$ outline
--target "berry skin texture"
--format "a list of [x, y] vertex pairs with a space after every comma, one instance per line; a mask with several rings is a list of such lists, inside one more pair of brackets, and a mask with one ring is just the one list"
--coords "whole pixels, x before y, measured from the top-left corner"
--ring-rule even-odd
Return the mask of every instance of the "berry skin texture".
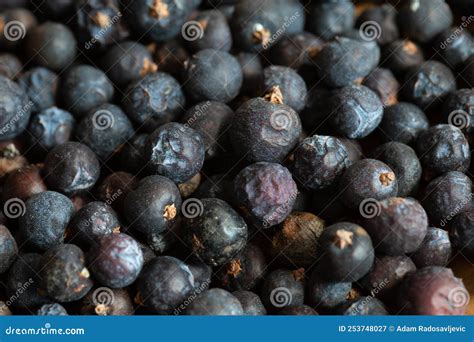
[[74, 214], [68, 226], [69, 235], [72, 237], [72, 241], [78, 241], [89, 246], [96, 244], [98, 239], [105, 235], [108, 235], [113, 233], [120, 229], [120, 224], [117, 215], [113, 209], [105, 203], [96, 201], [98, 202], [91, 202], [87, 204]]
[[275, 312], [280, 310], [285, 307], [303, 305], [304, 297], [304, 287], [303, 283], [304, 275], [304, 270], [300, 269], [293, 271], [286, 269], [278, 269], [273, 271], [267, 275], [260, 292], [260, 296], [266, 308], [271, 312]]
[[106, 75], [100, 70], [89, 65], [77, 65], [68, 70], [61, 82], [61, 95], [65, 108], [78, 116], [82, 116], [91, 110], [111, 100], [114, 94], [114, 89], [113, 85]]
[[407, 144], [412, 144], [422, 132], [428, 130], [429, 126], [429, 122], [428, 119], [422, 110], [413, 104], [405, 102], [400, 102], [391, 106], [385, 107], [383, 117], [378, 129], [381, 131], [381, 137], [387, 141], [395, 141]]
[[381, 315], [385, 316], [389, 314], [384, 304], [378, 299], [371, 296], [361, 297], [357, 299], [349, 301], [349, 302], [341, 306], [339, 313], [343, 315], [357, 316], [376, 315]]
[[293, 211], [281, 224], [278, 230], [273, 237], [270, 249], [270, 254], [279, 262], [289, 267], [295, 266], [302, 267], [310, 267], [317, 261], [318, 240], [322, 233], [325, 227], [324, 221], [311, 213]]
[[192, 295], [195, 288], [194, 278], [188, 266], [180, 260], [169, 256], [159, 256], [152, 260], [146, 264], [137, 281], [138, 297], [140, 301], [144, 301], [141, 304], [154, 310], [161, 314], [170, 314]]
[[[418, 268], [421, 268], [429, 266], [441, 266], [445, 267], [450, 261], [452, 256], [452, 245], [447, 231], [439, 228], [429, 227], [425, 238], [417, 251], [410, 256], [411, 258]], [[457, 219], [455, 219], [455, 228], [453, 231], [458, 227]], [[455, 236], [450, 239], [455, 241]], [[462, 241], [470, 241], [473, 239], [469, 240], [466, 239]], [[469, 215], [468, 211], [465, 215]], [[463, 213], [458, 216], [464, 215]]]
[[347, 222], [340, 222], [326, 228], [321, 236], [319, 240], [320, 248], [320, 256], [319, 263], [321, 270], [327, 274], [328, 280], [349, 282], [358, 280], [364, 276], [370, 269], [374, 260], [374, 248], [370, 237], [366, 231], [361, 227], [355, 224]]
[[356, 162], [346, 170], [342, 177], [338, 188], [343, 192], [341, 199], [346, 206], [357, 211], [363, 200], [368, 199], [382, 200], [383, 199], [396, 196], [398, 192], [398, 182], [392, 169], [382, 162], [374, 159], [364, 159]]
[[468, 302], [467, 298], [468, 294], [461, 279], [455, 277], [451, 269], [437, 266], [429, 266], [418, 270], [406, 278], [401, 285], [399, 300], [399, 306], [403, 309], [402, 314], [429, 315], [464, 315]]
[[465, 89], [459, 89], [449, 94], [444, 102], [442, 110], [445, 121], [461, 129], [465, 132], [470, 133], [474, 125], [474, 104], [474, 89]]
[[321, 190], [337, 183], [344, 172], [352, 163], [349, 157], [346, 145], [339, 138], [328, 136], [314, 135], [303, 140], [299, 146], [295, 151], [294, 156], [293, 173], [296, 179], [305, 187], [315, 190]]
[[336, 307], [345, 302], [352, 288], [352, 282], [341, 282], [329, 281], [325, 279], [321, 271], [317, 268], [315, 268], [311, 276], [308, 286], [307, 299], [317, 310], [334, 310]]
[[54, 304], [46, 304], [40, 307], [40, 308], [37, 313], [38, 316], [67, 316], [68, 314], [65, 308], [61, 305], [57, 303], [52, 303]]
[[209, 100], [227, 103], [234, 99], [238, 94], [242, 85], [243, 79], [242, 70], [238, 61], [234, 56], [224, 51], [211, 49], [204, 49], [192, 56], [186, 63], [185, 68], [186, 77], [185, 88], [189, 97], [195, 101], [202, 101]]
[[18, 80], [19, 85], [21, 86], [30, 98], [33, 103], [32, 112], [38, 112], [54, 106], [56, 102], [57, 85], [59, 79], [57, 74], [46, 68], [41, 67], [37, 67], [29, 70], [21, 75]]
[[41, 281], [41, 289], [45, 291], [47, 295], [59, 302], [69, 302], [78, 300], [85, 296], [92, 287], [92, 282], [89, 271], [85, 266], [85, 258], [84, 254], [80, 248], [74, 245], [68, 244], [63, 244], [52, 248], [45, 252], [41, 258], [41, 269], [40, 273]]
[[410, 147], [402, 143], [396, 142], [389, 142], [378, 147], [374, 152], [375, 157], [389, 166], [394, 172], [396, 176], [398, 184], [398, 196], [408, 196], [415, 193], [421, 178], [422, 172], [422, 168], [419, 160], [414, 150]]
[[41, 174], [42, 166], [31, 164], [14, 170], [9, 173], [4, 182], [2, 192], [3, 190], [2, 199], [4, 203], [9, 199], [14, 198], [18, 198], [25, 201], [35, 194], [43, 192], [47, 190], [47, 188], [43, 181]]
[[472, 182], [470, 178], [461, 172], [456, 171], [452, 171], [444, 174], [433, 180], [427, 185], [423, 201], [423, 205], [432, 223], [437, 226], [443, 226], [446, 224], [446, 220], [458, 213], [460, 213], [470, 209], [472, 193], [471, 195]]
[[381, 68], [376, 68], [365, 78], [362, 84], [370, 89], [376, 93], [380, 98], [384, 106], [389, 106], [397, 103], [397, 99], [399, 88], [399, 84], [397, 80], [393, 74], [389, 69]]
[[279, 314], [277, 315], [297, 315], [295, 316], [304, 315], [318, 315], [318, 313], [312, 308], [306, 305], [300, 305], [298, 306], [289, 306], [285, 307], [277, 313]]
[[318, 72], [319, 76], [327, 86], [334, 88], [347, 86], [360, 78], [367, 76], [378, 64], [379, 58], [375, 59], [373, 53], [367, 44], [362, 44], [358, 40], [342, 37], [336, 37], [334, 40], [326, 44], [320, 52], [315, 56], [315, 62], [319, 67]]
[[291, 151], [295, 146], [302, 131], [301, 121], [297, 113], [291, 108], [283, 104], [274, 103], [263, 98], [254, 98], [244, 103], [235, 113], [234, 119], [230, 131], [230, 139], [235, 152], [239, 156], [244, 157], [251, 162], [259, 162], [261, 161], [274, 162], [283, 160]]
[[7, 227], [0, 225], [0, 274], [4, 273], [8, 270], [15, 260], [17, 256], [18, 252], [18, 247], [16, 242]]
[[141, 248], [137, 241], [125, 234], [117, 233], [112, 233], [99, 238], [98, 242], [90, 251], [88, 257], [91, 273], [98, 282], [112, 288], [122, 288], [132, 284], [138, 276], [143, 266], [144, 261]]
[[203, 165], [205, 157], [205, 147], [201, 136], [197, 131], [182, 124], [172, 122], [161, 126], [148, 136], [147, 142], [145, 148], [145, 153], [147, 157], [149, 170], [154, 173], [165, 176], [178, 183], [187, 181], [200, 171]]
[[67, 225], [71, 218], [74, 212], [74, 208], [72, 202], [65, 196], [59, 193], [52, 191], [45, 191], [32, 196], [25, 204], [25, 208], [24, 215], [19, 218], [19, 229], [23, 237], [28, 238], [28, 243], [35, 248], [42, 250], [46, 250], [60, 244], [64, 241], [64, 236]]
[[118, 106], [111, 104], [104, 104], [95, 108], [85, 115], [79, 123], [76, 129], [76, 136], [79, 141], [89, 147], [100, 159], [105, 160], [109, 157], [134, 134], [134, 130], [132, 124], [126, 115]]
[[90, 148], [83, 144], [76, 142], [67, 142], [53, 148], [47, 155], [44, 163], [45, 167], [46, 183], [50, 189], [61, 192], [65, 194], [70, 195], [92, 188], [98, 180], [100, 173], [100, 165], [95, 154]]
[[336, 36], [341, 34], [351, 29], [354, 25], [355, 11], [355, 7], [352, 1], [346, 0], [341, 1], [320, 1], [312, 5], [309, 16], [309, 28], [311, 31], [325, 40], [330, 40]]
[[70, 140], [75, 124], [74, 117], [67, 111], [55, 107], [51, 107], [33, 115], [28, 126], [28, 140], [31, 147], [42, 152], [47, 152], [56, 146], [67, 142]]
[[445, 0], [408, 0], [400, 9], [398, 17], [401, 30], [403, 35], [407, 37], [423, 43], [429, 42], [432, 39], [439, 33], [448, 28], [449, 28], [453, 20], [453, 16], [450, 7], [445, 2]]
[[20, 60], [14, 55], [9, 53], [0, 53], [0, 75], [8, 78], [12, 80], [13, 80], [17, 79], [22, 69], [22, 64]]
[[239, 301], [241, 303], [243, 310], [243, 315], [248, 316], [257, 316], [266, 315], [267, 312], [259, 296], [251, 291], [239, 290], [232, 293]]
[[124, 201], [124, 214], [130, 224], [138, 231], [148, 234], [156, 234], [161, 233], [172, 227], [180, 211], [181, 205], [181, 196], [178, 187], [170, 180], [165, 177], [156, 175], [145, 177], [138, 182], [133, 190], [129, 192]]
[[25, 42], [25, 51], [29, 60], [40, 66], [48, 68], [54, 71], [59, 71], [69, 66], [74, 61], [76, 54], [77, 41], [69, 28], [62, 24], [54, 22], [46, 22], [34, 27], [28, 31], [28, 35]]
[[229, 316], [240, 316], [244, 314], [242, 306], [238, 299], [233, 295], [231, 293], [221, 289], [215, 288], [206, 291], [193, 300], [186, 309], [185, 314], [188, 315]]
[[421, 133], [416, 143], [416, 150], [418, 154], [425, 173], [432, 176], [437, 176], [450, 171], [457, 171], [464, 172], [469, 168], [470, 162], [470, 150], [468, 141], [460, 129], [452, 125], [446, 124], [440, 124], [430, 128], [426, 132]]
[[269, 66], [263, 70], [264, 77], [262, 89], [265, 94], [271, 91], [275, 87], [279, 87], [282, 97], [281, 102], [299, 112], [305, 107], [307, 90], [305, 82], [301, 76], [296, 71], [291, 68], [283, 66]]
[[236, 213], [232, 207], [222, 200], [214, 198], [201, 199], [200, 215], [191, 215], [187, 213], [188, 209], [183, 208], [183, 212], [184, 220], [183, 224], [186, 229], [183, 236], [186, 243], [192, 248], [192, 252], [205, 263], [212, 266], [218, 266], [230, 262], [245, 246], [247, 242], [248, 232], [246, 223], [241, 216]]
[[412, 67], [406, 71], [405, 81], [403, 83], [404, 85], [401, 89], [401, 96], [408, 101], [413, 103], [423, 109], [434, 106], [440, 103], [446, 95], [456, 90], [456, 80], [451, 70], [445, 65], [437, 61], [428, 61], [418, 66]]
[[375, 130], [382, 120], [383, 112], [383, 105], [380, 99], [375, 92], [364, 86], [352, 85], [334, 91], [328, 102], [328, 107], [333, 111], [330, 115], [328, 119], [331, 126], [337, 133], [347, 138], [358, 139], [365, 137]]
[[11, 139], [19, 135], [24, 131], [28, 124], [33, 103], [29, 98], [25, 91], [13, 81], [3, 76], [0, 76], [0, 111], [2, 114], [0, 118], [0, 141]]
[[260, 162], [248, 166], [241, 171], [236, 177], [234, 181], [234, 191], [237, 204], [242, 210], [246, 217], [259, 227], [267, 228], [280, 223], [290, 214], [294, 205], [298, 191], [297, 186], [293, 179], [291, 174], [288, 169], [279, 164], [273, 163]]
[[418, 45], [412, 41], [406, 39], [404, 40], [396, 40], [383, 48], [382, 53], [382, 58], [383, 66], [391, 70], [398, 75], [402, 74], [408, 68], [420, 65], [425, 61], [422, 49]]
[[168, 74], [162, 72], [146, 75], [146, 76], [130, 84], [126, 91], [125, 97], [123, 101], [123, 108], [129, 116], [137, 125], [142, 126], [147, 130], [150, 131], [165, 123], [176, 120], [184, 110], [186, 100], [179, 84], [178, 81]]
[[257, 96], [259, 91], [259, 87], [263, 80], [263, 68], [260, 56], [256, 53], [242, 52], [238, 54], [237, 53], [236, 57], [240, 64], [242, 69], [243, 79], [243, 83], [241, 89], [241, 93], [246, 94], [250, 96]]
[[123, 171], [119, 171], [113, 173], [106, 177], [99, 186], [97, 190], [97, 195], [100, 200], [108, 204], [114, 208], [117, 212], [122, 213], [124, 208], [123, 204], [126, 196], [130, 191], [132, 191], [137, 181], [135, 177], [131, 174]]
[[453, 218], [449, 225], [451, 227], [450, 232], [450, 239], [455, 247], [464, 255], [474, 260], [474, 210], [470, 208], [470, 210], [460, 213]]
[[364, 219], [364, 226], [370, 235], [378, 251], [388, 255], [402, 255], [408, 253], [415, 252], [420, 246], [426, 235], [428, 224], [427, 214], [421, 205], [415, 200], [411, 198], [405, 198], [395, 197], [383, 200], [377, 203], [377, 215], [374, 217]]
[[[470, 33], [466, 30], [462, 30], [459, 32], [455, 26], [444, 31], [435, 38], [433, 46], [440, 47], [439, 52], [443, 60], [454, 67], [458, 66], [474, 53], [474, 39]], [[456, 37], [453, 39], [450, 37]]]

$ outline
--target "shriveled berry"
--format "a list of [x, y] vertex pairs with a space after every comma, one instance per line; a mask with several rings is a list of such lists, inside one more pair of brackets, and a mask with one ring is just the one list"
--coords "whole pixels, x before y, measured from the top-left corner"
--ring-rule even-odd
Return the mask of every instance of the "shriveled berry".
[[35, 112], [41, 111], [56, 105], [56, 97], [59, 79], [57, 74], [44, 67], [37, 67], [29, 70], [21, 75], [18, 80], [19, 85], [21, 86], [30, 98], [34, 105], [31, 109]]
[[[452, 253], [452, 245], [447, 231], [439, 228], [429, 227], [425, 238], [417, 251], [410, 256], [418, 268], [422, 268], [428, 266], [446, 266], [451, 261]], [[454, 229], [459, 227], [456, 221], [454, 221]], [[464, 239], [461, 241], [469, 241]], [[451, 239], [455, 241], [455, 238]]]

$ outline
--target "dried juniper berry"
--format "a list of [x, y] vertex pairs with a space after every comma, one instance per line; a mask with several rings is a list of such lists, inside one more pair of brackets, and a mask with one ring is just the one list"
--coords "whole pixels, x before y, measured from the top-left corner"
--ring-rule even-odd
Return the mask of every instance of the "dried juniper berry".
[[[0, 48], [10, 51], [22, 45], [24, 41], [21, 37], [22, 32], [17, 33], [11, 29], [19, 26], [17, 25], [10, 24], [10, 34], [4, 34], [9, 31], [4, 27], [10, 22], [21, 24], [25, 33], [30, 31], [33, 27], [37, 25], [37, 20], [34, 14], [26, 8], [22, 8], [18, 1], [14, 0], [12, 8], [8, 8], [8, 6], [2, 6], [2, 13], [0, 13], [0, 26], [3, 27], [0, 31]], [[4, 5], [5, 1], [1, 4]]]
[[265, 256], [261, 248], [254, 244], [249, 243], [237, 256], [218, 270], [217, 277], [222, 285], [223, 288], [233, 291], [238, 290], [250, 290], [256, 287], [263, 278], [267, 265]]
[[85, 266], [85, 257], [83, 251], [77, 246], [70, 244], [63, 244], [52, 248], [45, 252], [41, 258], [41, 269], [40, 273], [41, 281], [41, 289], [50, 297], [60, 302], [69, 302], [78, 300], [85, 296], [92, 287], [92, 282], [89, 271]]
[[339, 187], [343, 193], [341, 198], [344, 204], [350, 208], [357, 210], [363, 201], [367, 199], [371, 199], [380, 200], [391, 197], [396, 196], [398, 192], [398, 181], [395, 174], [391, 168], [383, 162], [373, 159], [363, 159], [356, 162], [347, 169], [343, 175], [340, 182]]
[[469, 295], [461, 279], [455, 277], [451, 269], [438, 266], [428, 266], [420, 269], [405, 278], [401, 286], [399, 295], [398, 304], [403, 314], [428, 315], [464, 315], [468, 302], [465, 298]]
[[2, 198], [4, 202], [8, 201], [9, 199], [16, 198], [25, 201], [35, 194], [46, 191], [47, 189], [41, 174], [42, 167], [39, 165], [31, 164], [12, 171], [7, 176], [3, 185], [2, 194]]
[[135, 310], [129, 294], [126, 289], [111, 289], [102, 287], [102, 288], [91, 289], [91, 291], [83, 298], [80, 312], [84, 315], [113, 316], [126, 316], [134, 314]]
[[288, 306], [283, 308], [282, 310], [278, 311], [278, 315], [283, 315], [289, 316], [297, 315], [295, 316], [306, 315], [318, 315], [318, 313], [312, 308], [306, 305], [299, 305], [297, 306]]
[[66, 26], [60, 23], [52, 22], [48, 21], [32, 28], [28, 33], [24, 46], [27, 57], [34, 63], [55, 71], [59, 71], [69, 66], [74, 61], [76, 54], [77, 42], [71, 30]]
[[456, 215], [448, 224], [450, 228], [450, 238], [455, 248], [461, 252], [464, 255], [474, 260], [474, 209], [469, 209], [468, 211], [462, 212]]
[[14, 55], [9, 53], [0, 53], [0, 75], [1, 75], [8, 78], [12, 80], [14, 80], [18, 78], [22, 70], [22, 64], [20, 60]]
[[11, 234], [7, 227], [0, 225], [0, 274], [5, 273], [10, 267], [13, 263], [17, 257], [18, 251], [18, 247], [16, 242], [14, 238]]
[[404, 255], [396, 256], [387, 256], [381, 255], [375, 258], [374, 263], [369, 273], [363, 278], [359, 282], [368, 293], [372, 296], [387, 301], [396, 296], [399, 286], [405, 277], [416, 270], [416, 266], [410, 258]]
[[198, 52], [187, 61], [185, 66], [186, 70], [186, 75], [185, 88], [188, 95], [192, 100], [197, 101], [211, 100], [226, 103], [234, 99], [239, 93], [243, 80], [242, 70], [238, 61], [234, 56], [224, 51], [211, 49], [205, 49]]
[[422, 109], [435, 106], [441, 102], [447, 94], [457, 89], [455, 78], [451, 70], [445, 65], [437, 61], [428, 61], [419, 66], [411, 67], [405, 74], [404, 85], [401, 89], [401, 94], [403, 98], [421, 107]]
[[242, 306], [239, 300], [233, 295], [231, 293], [219, 288], [215, 288], [206, 291], [193, 300], [187, 307], [185, 313], [186, 315], [227, 316], [240, 316], [244, 314]]
[[399, 37], [399, 29], [397, 25], [397, 11], [391, 4], [385, 4], [378, 6], [370, 7], [363, 12], [357, 19], [357, 25], [363, 34], [368, 38], [374, 38], [381, 45], [385, 45], [394, 41]]
[[429, 123], [428, 119], [424, 113], [420, 108], [413, 104], [405, 102], [398, 102], [400, 103], [385, 107], [382, 120], [378, 128], [380, 132], [380, 136], [387, 141], [395, 141], [406, 144], [410, 144], [414, 143], [421, 132], [426, 131], [429, 127]]
[[[288, 1], [282, 0], [271, 1], [265, 0], [245, 0], [237, 2], [235, 7], [231, 22], [235, 42], [242, 50], [249, 51], [259, 51], [267, 48], [278, 41], [283, 35], [288, 35], [302, 31], [304, 26], [304, 8], [298, 1], [292, 0]], [[286, 27], [284, 34], [277, 35], [277, 31], [283, 27]], [[292, 20], [289, 20], [290, 13]]]
[[378, 299], [371, 296], [366, 296], [354, 300], [350, 300], [341, 306], [338, 310], [339, 313], [343, 315], [360, 316], [371, 315], [381, 315], [385, 316], [389, 314], [383, 302]]
[[332, 0], [323, 0], [315, 3], [310, 7], [309, 18], [309, 28], [311, 31], [325, 40], [329, 40], [351, 29], [354, 25], [355, 11], [355, 7], [352, 1], [348, 0], [330, 1]]
[[381, 68], [376, 68], [363, 80], [362, 85], [366, 86], [377, 94], [380, 98], [384, 106], [388, 106], [396, 104], [398, 100], [397, 98], [399, 89], [399, 84], [397, 80], [393, 74], [389, 69]]
[[300, 269], [292, 271], [287, 269], [278, 269], [271, 272], [266, 276], [260, 292], [260, 297], [268, 311], [274, 312], [278, 311], [285, 307], [302, 305], [304, 301], [304, 286], [303, 282], [304, 278], [304, 269]]
[[45, 304], [41, 306], [38, 310], [37, 315], [40, 316], [67, 316], [68, 314], [66, 310], [62, 305], [57, 303], [52, 303], [54, 304]]
[[184, 68], [185, 62], [189, 59], [190, 55], [183, 45], [182, 41], [176, 39], [154, 46], [153, 57], [160, 71], [168, 73], [181, 80], [183, 76], [182, 72]]
[[73, 113], [77, 116], [82, 116], [91, 110], [101, 105], [110, 101], [114, 93], [114, 89], [113, 85], [106, 75], [101, 70], [89, 65], [82, 64], [71, 67], [61, 80], [60, 88], [61, 97], [64, 107]]
[[326, 272], [328, 280], [349, 282], [358, 280], [364, 276], [370, 269], [373, 263], [374, 257], [374, 248], [370, 237], [364, 229], [356, 224], [347, 222], [341, 222], [330, 226], [324, 230], [319, 240], [320, 247], [319, 252], [320, 257], [319, 262], [322, 272]]
[[141, 173], [139, 172], [145, 171], [146, 167], [147, 160], [145, 154], [145, 146], [148, 138], [148, 134], [142, 133], [135, 135], [125, 144], [120, 152], [120, 164], [121, 168], [134, 174]]
[[180, 305], [193, 294], [195, 289], [194, 278], [190, 270], [186, 264], [180, 260], [176, 258], [168, 256], [159, 256], [152, 260], [146, 264], [137, 281], [137, 289], [138, 291], [137, 298], [140, 304], [152, 309], [158, 313], [163, 314], [171, 314], [176, 309], [178, 310]]
[[474, 89], [462, 88], [464, 89], [459, 89], [449, 94], [444, 101], [442, 111], [445, 122], [457, 127], [465, 132], [470, 133], [474, 124]]
[[44, 153], [49, 151], [56, 146], [67, 142], [70, 140], [75, 124], [74, 117], [67, 111], [54, 107], [50, 107], [39, 112], [32, 116], [28, 128], [28, 133], [27, 140], [35, 152]]
[[127, 89], [123, 103], [124, 109], [132, 120], [137, 124], [145, 127], [146, 131], [151, 131], [164, 123], [177, 119], [184, 110], [185, 102], [185, 98], [180, 85], [173, 77], [166, 73], [158, 72], [159, 73], [150, 74], [131, 84]]
[[262, 94], [268, 94], [273, 92], [275, 87], [278, 87], [281, 94], [278, 100], [282, 103], [298, 111], [302, 110], [305, 106], [307, 91], [306, 85], [304, 80], [296, 71], [289, 67], [281, 66], [269, 66], [263, 70], [264, 77], [262, 87]]
[[105, 160], [109, 157], [123, 144], [134, 135], [134, 130], [132, 124], [126, 115], [118, 106], [107, 103], [93, 109], [81, 119], [76, 128], [76, 136], [79, 141], [89, 147], [100, 159]]
[[375, 203], [376, 210], [373, 214], [367, 215], [367, 210], [371, 202], [362, 203], [360, 210], [361, 214], [364, 218], [364, 226], [370, 235], [376, 247], [377, 251], [389, 255], [400, 255], [413, 252], [418, 249], [426, 235], [428, 224], [428, 218], [426, 213], [422, 206], [415, 199], [409, 198], [393, 197]]
[[21, 75], [18, 80], [19, 85], [21, 86], [30, 98], [33, 103], [32, 111], [37, 112], [41, 111], [54, 106], [56, 103], [56, 97], [59, 78], [57, 74], [47, 68], [41, 67], [37, 67], [29, 70]]
[[131, 174], [123, 171], [119, 171], [111, 174], [106, 177], [100, 184], [97, 189], [97, 195], [100, 200], [113, 207], [117, 211], [122, 214], [124, 206], [123, 205], [126, 195], [131, 191], [132, 191], [137, 181], [135, 177]]
[[99, 283], [112, 288], [122, 288], [132, 284], [138, 276], [143, 266], [143, 256], [141, 248], [138, 242], [128, 235], [120, 233], [107, 234], [99, 238], [97, 244], [93, 246], [89, 252], [88, 257], [91, 272], [93, 276]]
[[244, 215], [256, 225], [259, 227], [267, 228], [280, 223], [287, 217], [292, 210], [298, 191], [297, 186], [289, 170], [280, 164], [263, 162], [259, 162], [248, 166], [241, 171], [236, 177], [234, 181], [234, 194], [238, 207], [242, 208]]
[[225, 264], [231, 261], [246, 245], [248, 236], [247, 225], [240, 215], [237, 214], [232, 207], [222, 200], [214, 198], [196, 200], [195, 205], [198, 205], [197, 212], [192, 211], [193, 202], [189, 202], [183, 206], [184, 226], [188, 228], [183, 232], [185, 241], [191, 248], [193, 253], [208, 265], [217, 266]]
[[74, 212], [74, 208], [72, 202], [65, 196], [59, 193], [52, 191], [46, 191], [34, 195], [26, 201], [24, 213], [19, 220], [19, 229], [23, 237], [28, 238], [28, 243], [35, 248], [42, 250], [46, 250], [56, 245], [61, 244], [64, 240], [64, 236], [67, 225], [71, 218]]
[[449, 5], [443, 0], [409, 0], [400, 8], [398, 16], [399, 24], [403, 35], [407, 37], [423, 43], [429, 42], [432, 39], [439, 33], [448, 28], [449, 28], [453, 20], [453, 16]]
[[423, 171], [430, 177], [440, 175], [450, 171], [457, 171], [464, 172], [469, 168], [470, 162], [470, 150], [468, 141], [460, 129], [450, 124], [439, 124], [430, 128], [426, 131], [422, 132], [419, 136], [416, 143], [416, 149], [417, 153], [420, 157], [420, 161], [423, 167]]
[[57, 146], [50, 151], [46, 157], [45, 162], [45, 177], [47, 185], [50, 189], [70, 195], [74, 194], [78, 192], [92, 188], [98, 180], [100, 173], [100, 165], [94, 152], [85, 145], [77, 142], [67, 142]]
[[236, 57], [239, 62], [241, 66], [243, 77], [243, 82], [240, 92], [251, 96], [258, 96], [259, 87], [263, 80], [263, 68], [261, 60], [259, 54], [255, 53], [242, 52], [236, 55]]
[[192, 128], [201, 134], [206, 151], [206, 159], [213, 158], [229, 150], [228, 130], [232, 121], [233, 115], [234, 114], [231, 108], [222, 103], [213, 101], [206, 101], [197, 104], [188, 109], [181, 121], [184, 125]]
[[23, 132], [27, 126], [30, 116], [33, 103], [29, 98], [25, 91], [15, 82], [3, 76], [0, 76], [0, 111], [2, 114], [0, 117], [0, 140], [6, 140], [14, 138]]
[[[216, 9], [200, 11], [193, 20], [198, 23], [194, 27], [190, 25], [186, 25], [183, 34], [187, 47], [192, 51], [195, 52], [205, 49], [214, 49], [224, 51], [229, 51], [232, 46], [232, 34], [229, 25], [225, 16], [220, 10]], [[193, 27], [196, 31], [192, 31]]]
[[248, 316], [257, 316], [266, 315], [267, 312], [259, 296], [255, 293], [250, 291], [242, 290], [238, 290], [231, 293], [238, 299], [242, 306], [243, 310], [243, 315]]
[[471, 207], [472, 192], [471, 194], [472, 184], [471, 179], [463, 173], [456, 171], [450, 171], [434, 179], [427, 185], [423, 199], [423, 205], [427, 212], [431, 222], [437, 226], [445, 226], [448, 219], [457, 214], [469, 210]]
[[81, 0], [76, 2], [76, 12], [74, 16], [76, 32], [79, 41], [83, 44], [85, 49], [98, 48], [103, 48], [111, 44], [116, 41], [121, 41], [128, 35], [128, 31], [122, 19], [122, 14], [119, 8], [119, 0], [97, 0], [93, 1], [87, 0]]
[[148, 74], [156, 72], [158, 69], [156, 65], [153, 61], [152, 56], [145, 46], [137, 42], [131, 41], [125, 41], [110, 47], [101, 60], [101, 66], [107, 75], [114, 84], [120, 87], [126, 86], [132, 82], [135, 81]]
[[383, 66], [393, 71], [396, 75], [402, 74], [406, 70], [411, 67], [421, 65], [424, 61], [424, 55], [422, 49], [415, 43], [409, 40], [405, 39], [406, 40], [396, 40], [383, 48], [381, 61]]
[[452, 251], [452, 245], [447, 231], [439, 228], [429, 227], [425, 238], [417, 251], [410, 256], [411, 258], [418, 268], [422, 268], [428, 266], [446, 266], [451, 261]]
[[196, 173], [193, 177], [186, 181], [179, 184], [178, 185], [181, 195], [183, 198], [187, 198], [191, 196], [197, 189], [199, 186], [201, 182], [202, 176], [201, 178], [201, 173]]
[[414, 194], [418, 188], [422, 173], [422, 168], [419, 160], [415, 152], [411, 147], [399, 142], [388, 142], [378, 147], [374, 152], [374, 156], [379, 160], [385, 163], [394, 171], [398, 184], [398, 196], [406, 196]]
[[331, 113], [328, 119], [331, 127], [339, 134], [347, 138], [358, 139], [365, 137], [375, 130], [382, 120], [383, 112], [383, 105], [377, 94], [365, 86], [353, 85], [333, 91], [331, 96], [328, 100], [328, 108], [331, 108]]
[[194, 283], [196, 290], [202, 291], [206, 290], [209, 286], [211, 282], [212, 271], [212, 267], [204, 263], [200, 260], [196, 258], [192, 258], [186, 262], [194, 278]]
[[317, 251], [319, 247], [318, 240], [322, 233], [325, 227], [324, 221], [320, 218], [309, 212], [301, 212], [293, 211], [280, 225], [273, 236], [270, 249], [270, 254], [280, 263], [289, 267], [295, 265], [299, 267], [310, 267], [316, 262], [317, 256]]
[[160, 42], [168, 40], [178, 35], [186, 19], [195, 6], [192, 1], [187, 1], [183, 2], [178, 0], [156, 0], [152, 1], [146, 0], [138, 0], [130, 3], [127, 9], [127, 22], [139, 36], [147, 35], [151, 40]]
[[181, 207], [181, 198], [178, 187], [172, 181], [167, 178], [162, 176], [155, 175], [143, 178], [136, 184], [134, 189], [128, 193], [124, 201], [124, 214], [129, 223], [132, 224], [133, 228], [144, 233], [160, 233], [170, 228], [174, 223]]
[[268, 98], [254, 98], [247, 101], [236, 110], [230, 131], [230, 137], [232, 145], [236, 154], [252, 162], [269, 161], [279, 161], [284, 159], [296, 145], [302, 130], [301, 122], [297, 113], [291, 108], [281, 103], [277, 87], [274, 93], [269, 94]]
[[83, 243], [89, 246], [97, 243], [97, 240], [103, 236], [118, 232], [120, 228], [120, 224], [117, 215], [113, 209], [105, 203], [96, 201], [88, 203], [75, 213], [68, 226], [68, 236], [71, 241]]
[[307, 297], [308, 302], [318, 310], [333, 310], [338, 306], [346, 301], [352, 288], [352, 282], [345, 282], [331, 281], [327, 280], [324, 274], [317, 268], [315, 268], [311, 276], [308, 284]]
[[462, 63], [469, 57], [474, 54], [474, 39], [470, 33], [466, 30], [461, 30], [457, 27], [452, 27], [439, 34], [433, 42], [433, 47], [441, 56], [443, 61], [454, 68]]
[[[40, 280], [38, 274], [41, 268], [40, 260], [42, 255], [35, 253], [27, 253], [20, 256], [11, 266], [6, 278], [5, 286], [6, 294], [11, 298], [17, 298], [11, 303], [13, 307], [28, 308], [35, 307], [50, 303], [53, 301], [45, 295], [46, 294], [39, 289], [39, 284]], [[21, 290], [21, 294], [19, 297], [18, 294]]]
[[201, 135], [195, 130], [179, 123], [171, 122], [161, 126], [148, 136], [145, 148], [145, 154], [148, 161], [147, 167], [151, 172], [165, 176], [176, 182], [184, 182], [188, 180], [201, 170], [205, 157], [205, 147]]
[[337, 183], [344, 172], [352, 163], [349, 158], [346, 146], [339, 138], [329, 136], [315, 135], [303, 140], [294, 152], [293, 173], [296, 179], [305, 187], [316, 190], [321, 190]]
[[360, 42], [357, 40], [344, 37], [336, 37], [334, 40], [326, 44], [323, 48], [316, 56], [314, 60], [319, 68], [318, 71], [319, 76], [328, 87], [340, 87], [347, 86], [357, 80], [368, 75], [377, 65], [379, 60], [374, 58], [373, 52], [369, 46]]

